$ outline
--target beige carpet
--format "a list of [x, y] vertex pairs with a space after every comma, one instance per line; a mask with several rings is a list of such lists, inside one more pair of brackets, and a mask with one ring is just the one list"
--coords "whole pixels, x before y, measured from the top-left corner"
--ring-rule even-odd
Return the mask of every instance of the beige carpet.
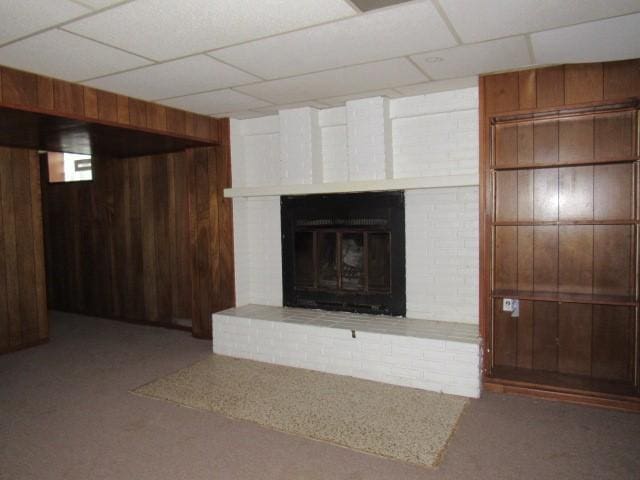
[[189, 407], [214, 411], [233, 418], [252, 421], [269, 428], [328, 442], [374, 454], [428, 466], [436, 466], [467, 402], [465, 398], [307, 370], [232, 358], [213, 354], [207, 359], [136, 389], [134, 393], [167, 400]]

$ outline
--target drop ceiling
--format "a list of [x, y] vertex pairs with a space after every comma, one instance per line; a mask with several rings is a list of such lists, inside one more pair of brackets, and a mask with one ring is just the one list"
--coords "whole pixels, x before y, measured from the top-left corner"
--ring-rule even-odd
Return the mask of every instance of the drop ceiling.
[[[0, 2], [0, 64], [87, 85], [207, 115], [245, 118], [273, 113], [282, 108], [307, 105], [319, 108], [340, 105], [351, 99], [377, 95], [397, 97], [475, 85], [480, 74], [539, 65], [616, 60], [640, 57], [640, 0], [359, 0], [71, 0], [9, 0]], [[373, 9], [363, 13], [357, 6]]]

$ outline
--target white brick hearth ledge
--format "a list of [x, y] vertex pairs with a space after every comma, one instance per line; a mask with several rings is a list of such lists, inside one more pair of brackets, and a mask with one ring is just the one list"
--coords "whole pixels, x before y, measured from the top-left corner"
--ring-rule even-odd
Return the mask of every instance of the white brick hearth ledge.
[[224, 190], [224, 195], [229, 198], [236, 197], [271, 196], [339, 193], [420, 189], [454, 187], [476, 186], [480, 183], [477, 174], [466, 174], [462, 175], [452, 175], [411, 178], [402, 178], [364, 181], [306, 184], [271, 185], [265, 186], [228, 188]]
[[477, 325], [406, 318], [256, 305], [249, 305], [212, 314], [213, 336], [213, 352], [218, 354], [350, 376], [403, 386], [476, 398], [480, 396], [480, 342]]

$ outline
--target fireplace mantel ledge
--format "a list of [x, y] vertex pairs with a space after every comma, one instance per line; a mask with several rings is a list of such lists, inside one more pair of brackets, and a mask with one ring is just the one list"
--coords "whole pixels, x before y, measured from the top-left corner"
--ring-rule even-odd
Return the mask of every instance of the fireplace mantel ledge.
[[403, 190], [475, 186], [479, 186], [479, 178], [477, 174], [453, 175], [424, 177], [348, 182], [308, 184], [271, 185], [265, 186], [243, 187], [228, 188], [224, 190], [224, 196], [228, 198], [245, 197], [296, 195], [340, 193], [378, 191]]

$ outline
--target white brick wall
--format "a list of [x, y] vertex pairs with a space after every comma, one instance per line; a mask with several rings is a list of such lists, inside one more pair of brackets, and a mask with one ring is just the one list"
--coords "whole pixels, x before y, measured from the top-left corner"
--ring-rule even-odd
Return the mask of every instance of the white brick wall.
[[[478, 323], [478, 189], [473, 187], [460, 188], [411, 191], [406, 192], [407, 264], [407, 307], [409, 316], [436, 320]], [[373, 122], [380, 136], [392, 131], [393, 163], [393, 177], [416, 177], [438, 175], [478, 173], [478, 91], [476, 87], [388, 100], [387, 127], [377, 114], [370, 117], [353, 115], [349, 118]], [[280, 210], [278, 197], [234, 201], [234, 221], [236, 249], [236, 278], [237, 304], [258, 303], [281, 306]], [[275, 116], [232, 122], [232, 162], [234, 186], [277, 184], [279, 180], [280, 156], [280, 118]], [[318, 111], [318, 127], [322, 148], [322, 175], [325, 182], [347, 181], [352, 159], [348, 154], [352, 147], [348, 141], [347, 108], [338, 107]], [[385, 168], [365, 155], [357, 158], [358, 168], [373, 170], [356, 174], [371, 178], [385, 178]], [[349, 103], [369, 107], [373, 110], [386, 108], [376, 98]], [[380, 146], [386, 143], [375, 137], [367, 144]]]
[[280, 207], [280, 197], [259, 197], [246, 199], [234, 199], [234, 239], [235, 253], [236, 305], [244, 305], [250, 303], [256, 303], [265, 305], [282, 306], [281, 236]]
[[467, 323], [478, 323], [478, 278], [479, 272], [478, 187], [459, 187], [427, 190], [414, 190], [405, 192], [406, 252], [407, 257], [406, 272], [407, 317], [420, 318]]
[[354, 340], [349, 330], [282, 322], [262, 320], [215, 314], [213, 318], [213, 351], [219, 354], [361, 378], [427, 390], [476, 398], [480, 396], [480, 349], [479, 344], [365, 332], [358, 332]]

